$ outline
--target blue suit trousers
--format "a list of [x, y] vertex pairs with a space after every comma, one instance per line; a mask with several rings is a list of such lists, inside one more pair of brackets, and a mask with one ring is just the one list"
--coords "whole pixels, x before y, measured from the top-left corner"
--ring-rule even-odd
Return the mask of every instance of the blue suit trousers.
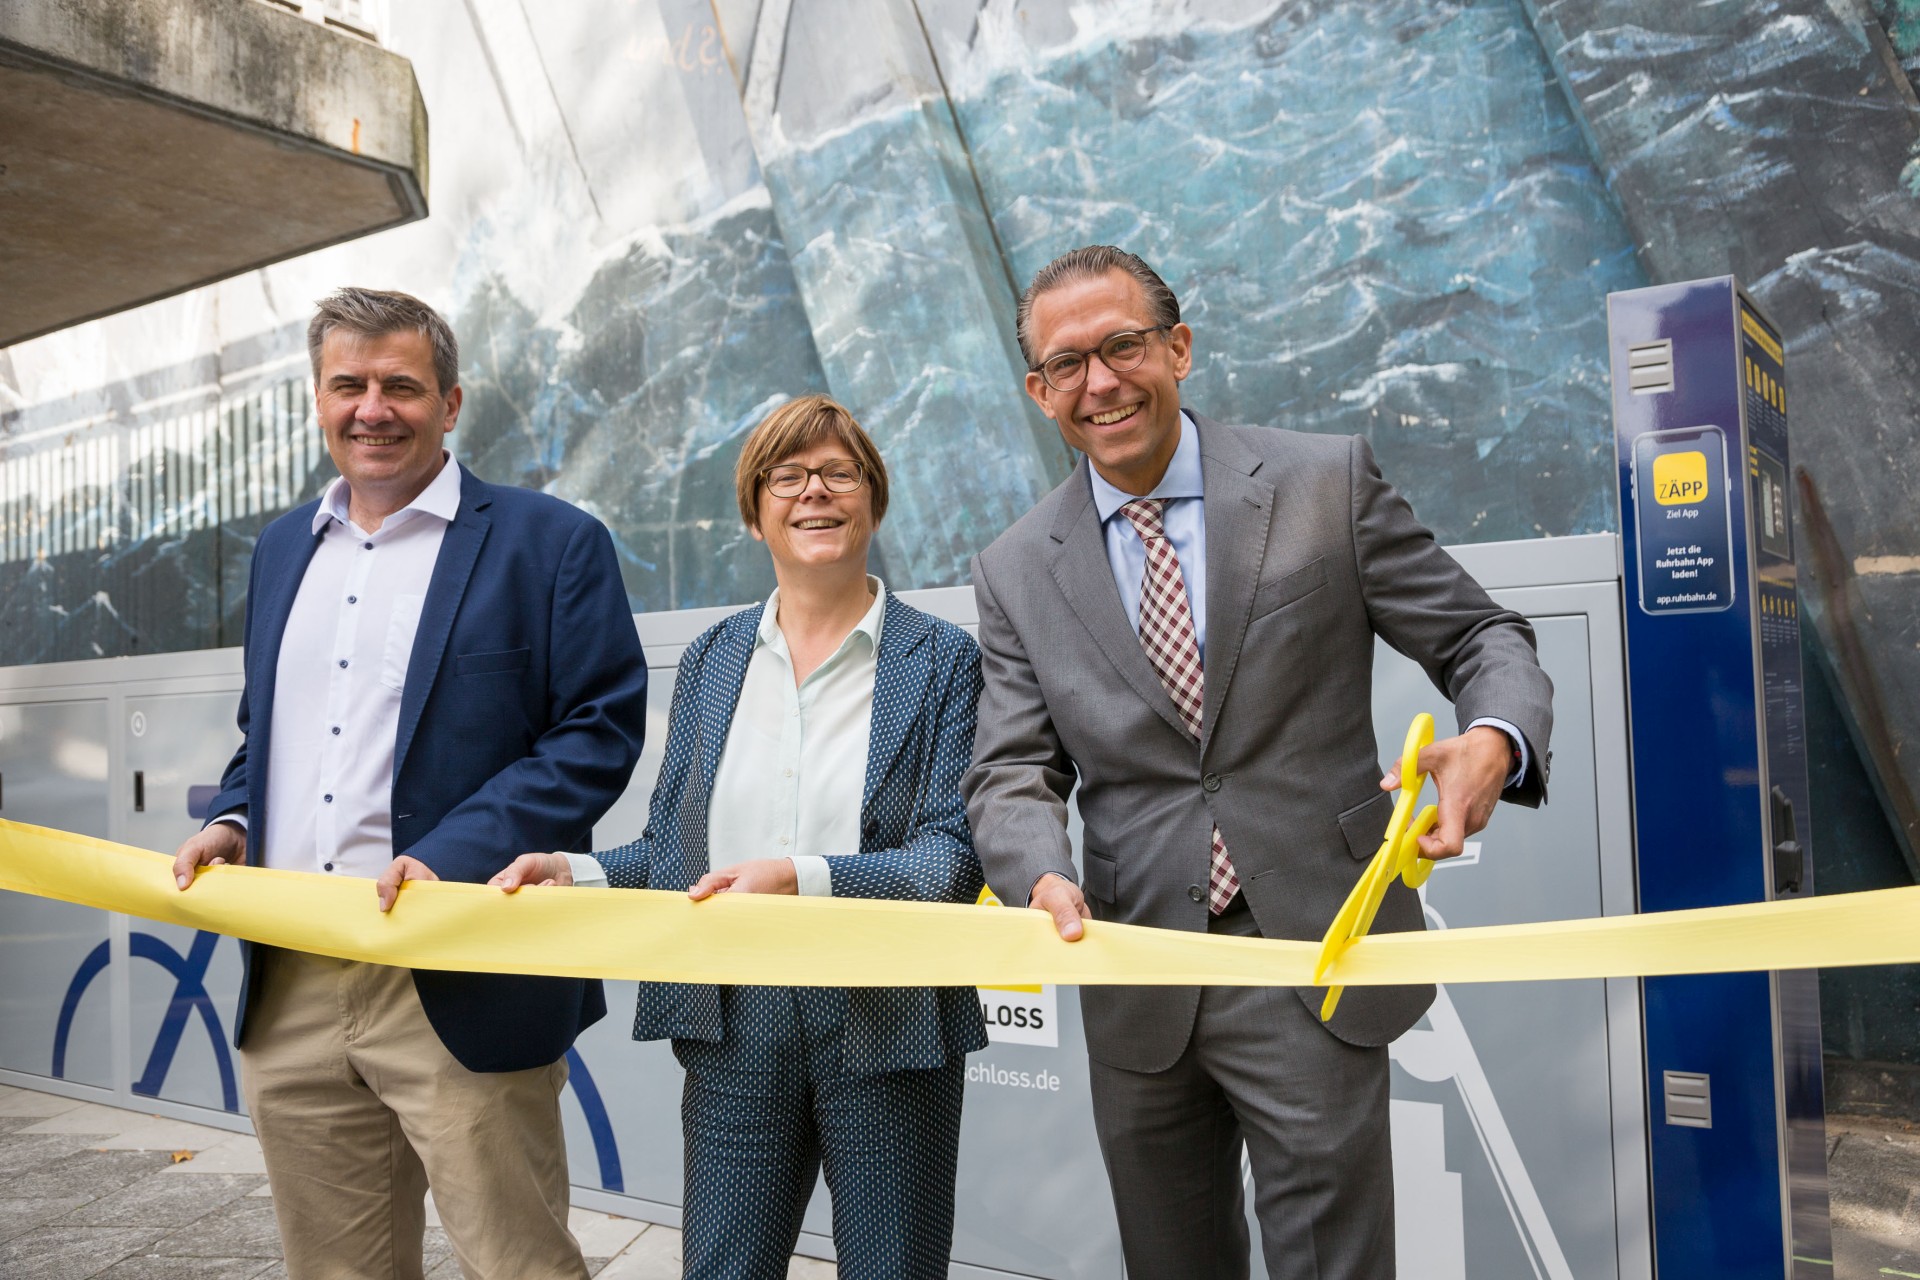
[[845, 1003], [808, 989], [732, 988], [725, 991], [727, 1038], [719, 1043], [676, 1041], [676, 1053], [687, 1070], [682, 1107], [685, 1154], [683, 1274], [688, 1280], [783, 1280], [818, 1173], [823, 1171], [832, 1202], [833, 1231], [841, 1280], [939, 1280], [949, 1273], [965, 1063], [959, 1058], [933, 1068], [850, 1076], [842, 1071], [840, 1018]]

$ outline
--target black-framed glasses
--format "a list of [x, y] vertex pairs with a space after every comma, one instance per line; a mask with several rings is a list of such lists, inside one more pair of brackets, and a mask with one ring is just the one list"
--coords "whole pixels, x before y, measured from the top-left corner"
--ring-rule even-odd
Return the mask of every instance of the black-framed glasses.
[[1088, 370], [1088, 358], [1097, 355], [1109, 371], [1120, 372], [1136, 369], [1145, 359], [1150, 335], [1164, 332], [1171, 326], [1159, 325], [1147, 329], [1116, 332], [1105, 338], [1098, 347], [1081, 351], [1064, 351], [1051, 356], [1034, 369], [1052, 389], [1063, 392], [1074, 390], [1084, 383]]
[[804, 492], [813, 476], [819, 476], [825, 488], [832, 493], [846, 493], [858, 490], [865, 481], [865, 470], [860, 462], [848, 459], [832, 459], [818, 467], [807, 467], [792, 463], [780, 464], [762, 469], [758, 474], [768, 491], [776, 496], [786, 498], [795, 497]]

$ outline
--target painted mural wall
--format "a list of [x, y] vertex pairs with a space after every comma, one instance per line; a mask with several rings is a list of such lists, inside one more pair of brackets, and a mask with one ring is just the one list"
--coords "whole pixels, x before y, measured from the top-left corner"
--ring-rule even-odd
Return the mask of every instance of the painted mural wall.
[[[1815, 861], [1829, 890], [1908, 882], [1919, 872], [1920, 699], [1920, 526], [1913, 514], [1920, 316], [1920, 5], [1913, 0], [1676, 6], [1657, 0], [601, 0], [417, 0], [390, 8], [382, 40], [412, 60], [432, 119], [430, 219], [0, 352], [0, 665], [237, 644], [252, 540], [266, 521], [316, 494], [333, 473], [312, 424], [303, 328], [314, 299], [343, 282], [406, 289], [441, 306], [462, 336], [467, 401], [454, 452], [486, 479], [546, 489], [590, 509], [612, 528], [636, 611], [750, 602], [772, 586], [764, 551], [738, 527], [730, 476], [742, 435], [784, 397], [824, 389], [850, 405], [879, 440], [896, 478], [874, 568], [899, 588], [965, 582], [968, 558], [1065, 475], [1072, 457], [1023, 395], [1011, 324], [1018, 285], [1058, 251], [1100, 240], [1140, 251], [1171, 281], [1198, 336], [1187, 403], [1222, 420], [1370, 436], [1386, 470], [1445, 542], [1603, 531], [1617, 519], [1605, 371], [1604, 295], [1652, 281], [1737, 271], [1787, 327], [1794, 366], [1803, 546], [1808, 546]], [[1827, 975], [1828, 1044], [1856, 1057], [1920, 1061], [1920, 986], [1905, 972]]]
[[785, 396], [825, 389], [845, 399], [879, 439], [897, 475], [877, 569], [900, 587], [964, 582], [967, 559], [1064, 475], [1072, 459], [1023, 394], [1011, 328], [1015, 287], [1058, 251], [1105, 240], [1141, 251], [1176, 286], [1198, 339], [1189, 403], [1225, 420], [1372, 435], [1388, 470], [1447, 541], [1603, 530], [1613, 523], [1603, 349], [1603, 295], [1644, 280], [1631, 243], [1518, 0], [1342, 6], [1259, 3], [933, 3], [797, 4], [777, 39], [758, 30], [759, 4], [608, 0], [530, 10], [510, 0], [430, 0], [393, 8], [384, 41], [413, 60], [432, 119], [430, 219], [0, 353], [0, 662], [19, 663], [235, 643], [249, 546], [262, 522], [315, 494], [332, 473], [310, 427], [303, 326], [313, 299], [341, 282], [403, 288], [441, 305], [461, 333], [467, 404], [453, 447], [483, 477], [547, 489], [596, 512], [614, 531], [636, 610], [751, 602], [771, 586], [765, 556], [732, 514], [731, 469], [742, 434]]

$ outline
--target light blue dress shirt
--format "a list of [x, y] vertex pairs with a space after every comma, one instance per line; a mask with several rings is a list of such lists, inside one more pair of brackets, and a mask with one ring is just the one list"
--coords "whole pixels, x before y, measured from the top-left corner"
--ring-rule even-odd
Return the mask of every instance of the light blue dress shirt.
[[[1206, 636], [1206, 537], [1203, 500], [1203, 481], [1197, 427], [1182, 411], [1180, 439], [1164, 476], [1147, 497], [1165, 500], [1162, 523], [1180, 563], [1201, 656], [1204, 664]], [[1145, 546], [1131, 520], [1120, 514], [1120, 507], [1137, 496], [1116, 488], [1090, 467], [1089, 472], [1096, 509], [1102, 522], [1106, 554], [1129, 622], [1137, 633], [1146, 560]]]
[[[1146, 497], [1165, 500], [1162, 523], [1179, 561], [1203, 665], [1207, 633], [1206, 608], [1206, 534], [1203, 503], [1204, 485], [1197, 425], [1183, 409], [1180, 415], [1181, 435], [1163, 478]], [[1116, 488], [1090, 466], [1089, 475], [1096, 510], [1101, 520], [1108, 561], [1128, 620], [1137, 633], [1146, 559], [1145, 546], [1131, 520], [1120, 513], [1120, 507], [1137, 496]], [[1530, 758], [1528, 745], [1516, 726], [1499, 718], [1483, 717], [1468, 724], [1468, 729], [1487, 724], [1504, 732], [1519, 752], [1519, 762], [1506, 783], [1510, 787], [1526, 776]]]

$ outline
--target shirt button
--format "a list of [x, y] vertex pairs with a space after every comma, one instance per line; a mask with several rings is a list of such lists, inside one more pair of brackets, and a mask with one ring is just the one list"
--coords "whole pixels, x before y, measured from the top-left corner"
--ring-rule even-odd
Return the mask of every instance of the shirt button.
[[338, 661], [338, 666], [343, 669], [347, 668], [349, 664], [348, 660], [342, 659]]
[[373, 549], [374, 545], [371, 541], [363, 543], [363, 548], [369, 550]]
[[789, 778], [793, 776], [793, 770], [789, 768], [784, 771], [784, 776]]
[[349, 595], [347, 598], [347, 603], [352, 604], [357, 603], [357, 596], [353, 595]]
[[323, 802], [327, 803], [331, 803], [335, 797], [329, 792], [328, 794], [323, 795]]
[[330, 862], [326, 862], [323, 866], [323, 869], [328, 872], [332, 872], [334, 869], [334, 863]]
[[331, 730], [332, 735], [338, 736], [341, 732], [341, 726], [334, 726]]
[[1222, 782], [1219, 776], [1213, 773], [1207, 773], [1202, 780], [1203, 789], [1210, 793], [1216, 792], [1220, 789]]
[[1191, 900], [1197, 903], [1202, 901], [1205, 897], [1205, 892], [1197, 883], [1189, 886], [1187, 893]]
[[779, 844], [783, 846], [787, 845], [789, 841], [788, 837], [784, 836], [779, 838]]

